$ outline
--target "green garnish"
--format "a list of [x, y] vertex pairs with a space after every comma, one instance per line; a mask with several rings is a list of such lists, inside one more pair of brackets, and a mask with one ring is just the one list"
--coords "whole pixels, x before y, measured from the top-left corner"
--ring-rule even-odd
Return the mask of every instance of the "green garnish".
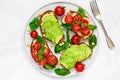
[[38, 28], [39, 22], [39, 21], [37, 17], [35, 17], [29, 24], [30, 29], [32, 30], [36, 30]]
[[39, 36], [36, 38], [36, 41], [41, 43], [42, 47], [43, 46], [45, 45], [45, 42], [43, 38]]
[[67, 28], [66, 34], [67, 42], [71, 44], [72, 44], [72, 42], [70, 38], [69, 30]]
[[95, 30], [97, 27], [98, 26], [92, 25], [88, 25], [88, 28], [91, 30]]
[[62, 24], [61, 26], [65, 28], [70, 29], [72, 28], [72, 25], [70, 24]]
[[48, 64], [47, 63], [44, 67], [49, 70], [56, 68], [54, 67], [56, 66], [52, 66]]
[[97, 38], [95, 34], [93, 35], [89, 38], [89, 44], [90, 48], [94, 49], [93, 48], [97, 45]]
[[66, 75], [70, 74], [70, 71], [69, 71], [65, 69], [58, 68], [53, 71], [58, 75], [62, 76], [66, 76]]
[[39, 60], [43, 60], [43, 56], [45, 49], [45, 47], [44, 47], [38, 51], [38, 58]]
[[55, 50], [54, 48], [55, 53], [58, 53], [63, 50], [67, 49], [67, 48], [69, 44], [68, 42], [62, 42], [65, 44], [61, 45], [61, 43], [55, 45]]
[[85, 14], [84, 8], [83, 10], [80, 6], [78, 9], [78, 14], [79, 14], [83, 17], [87, 16]]

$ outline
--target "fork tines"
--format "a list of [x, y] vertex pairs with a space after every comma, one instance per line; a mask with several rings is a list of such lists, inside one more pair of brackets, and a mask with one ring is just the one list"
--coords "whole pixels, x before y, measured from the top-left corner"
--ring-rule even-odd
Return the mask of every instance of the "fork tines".
[[91, 8], [94, 15], [95, 16], [100, 15], [100, 12], [98, 7], [97, 4], [96, 0], [92, 0], [90, 3]]

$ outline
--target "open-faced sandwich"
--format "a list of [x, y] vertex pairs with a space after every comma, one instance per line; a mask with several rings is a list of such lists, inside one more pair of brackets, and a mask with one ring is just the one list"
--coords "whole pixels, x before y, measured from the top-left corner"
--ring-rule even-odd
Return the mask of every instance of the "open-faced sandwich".
[[[31, 48], [30, 46], [31, 54], [32, 58], [41, 66], [47, 70], [54, 70], [55, 73], [60, 76], [65, 76], [71, 73], [71, 70], [75, 68], [75, 69], [77, 72], [81, 72], [85, 69], [85, 65], [83, 62], [91, 56], [94, 48], [97, 44], [97, 38], [95, 34], [93, 34], [95, 29], [98, 27], [94, 25], [93, 25], [91, 21], [87, 16], [82, 8], [80, 8], [79, 6], [78, 11], [73, 11], [65, 12], [65, 7], [59, 6], [57, 6], [54, 11], [52, 10], [46, 10], [40, 17], [36, 17], [31, 21], [29, 25], [31, 30], [30, 35], [33, 39], [33, 40], [31, 43]], [[54, 42], [54, 47], [48, 46], [47, 39], [50, 43], [48, 44], [53, 44]], [[40, 30], [41, 36], [38, 34], [37, 29], [39, 26]], [[54, 51], [50, 50], [53, 49]], [[59, 56], [59, 57], [57, 57], [55, 56]], [[57, 54], [60, 54], [60, 56], [59, 55]]]

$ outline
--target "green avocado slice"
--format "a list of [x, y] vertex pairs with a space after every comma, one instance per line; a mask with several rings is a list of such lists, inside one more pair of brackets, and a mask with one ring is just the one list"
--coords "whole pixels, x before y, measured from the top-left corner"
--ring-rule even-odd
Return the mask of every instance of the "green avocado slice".
[[47, 14], [42, 18], [42, 24], [41, 22], [42, 25], [41, 30], [42, 28], [42, 32], [43, 32], [45, 37], [52, 42], [57, 44], [62, 38], [64, 34], [64, 33], [57, 20], [57, 19], [53, 13], [49, 14], [51, 13]]
[[74, 67], [76, 63], [76, 62], [80, 62], [88, 58], [92, 53], [92, 51], [90, 47], [85, 44], [80, 44], [82, 45], [72, 45], [71, 47], [64, 51], [60, 59], [60, 63], [67, 69], [69, 70], [70, 69], [74, 68]]

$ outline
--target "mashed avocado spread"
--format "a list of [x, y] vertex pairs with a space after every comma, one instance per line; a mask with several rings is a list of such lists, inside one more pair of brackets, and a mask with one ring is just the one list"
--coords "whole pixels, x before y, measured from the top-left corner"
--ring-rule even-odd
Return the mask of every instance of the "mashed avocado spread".
[[86, 44], [82, 44], [80, 45], [72, 45], [71, 47], [64, 51], [61, 57], [60, 62], [66, 69], [71, 69], [75, 66], [76, 62], [79, 62], [86, 59], [90, 56], [92, 52], [90, 46], [89, 48]]
[[50, 13], [48, 13], [43, 16], [41, 26], [42, 26], [41, 29], [42, 27], [42, 32], [43, 32], [46, 38], [52, 42], [57, 44], [60, 40], [60, 38], [61, 40], [64, 34], [63, 31], [60, 26], [58, 22], [56, 17], [55, 16], [53, 12]]

